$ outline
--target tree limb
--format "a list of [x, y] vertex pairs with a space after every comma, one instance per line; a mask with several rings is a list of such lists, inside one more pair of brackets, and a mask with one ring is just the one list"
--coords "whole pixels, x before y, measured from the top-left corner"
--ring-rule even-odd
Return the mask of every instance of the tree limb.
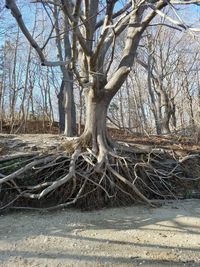
[[22, 15], [19, 9], [16, 4], [16, 1], [14, 0], [6, 0], [6, 8], [10, 9], [13, 16], [16, 20], [21, 30], [31, 45], [36, 51], [41, 61], [41, 64], [44, 66], [49, 66], [53, 67], [57, 66], [64, 65], [68, 64], [68, 62], [54, 61], [56, 62], [48, 61], [46, 60], [41, 48], [40, 48], [38, 44], [35, 40], [30, 33], [23, 20]]

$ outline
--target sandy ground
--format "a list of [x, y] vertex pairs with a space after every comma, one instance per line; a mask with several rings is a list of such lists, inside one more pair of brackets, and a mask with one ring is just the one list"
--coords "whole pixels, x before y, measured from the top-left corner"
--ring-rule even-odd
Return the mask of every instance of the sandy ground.
[[23, 134], [19, 135], [9, 134], [0, 134], [0, 156], [2, 155], [4, 156], [10, 154], [14, 154], [21, 153], [41, 151], [55, 152], [61, 149], [62, 147], [61, 142], [63, 138], [64, 137], [60, 135], [44, 134], [36, 135], [38, 134]]
[[200, 266], [200, 200], [186, 200], [178, 202], [169, 202], [160, 208], [152, 209], [142, 206], [135, 206], [123, 208], [107, 209], [90, 212], [82, 212], [69, 210], [53, 212], [29, 212], [21, 211], [0, 215], [0, 266], [25, 267], [36, 267], [89, 266], [95, 267], [105, 266]]

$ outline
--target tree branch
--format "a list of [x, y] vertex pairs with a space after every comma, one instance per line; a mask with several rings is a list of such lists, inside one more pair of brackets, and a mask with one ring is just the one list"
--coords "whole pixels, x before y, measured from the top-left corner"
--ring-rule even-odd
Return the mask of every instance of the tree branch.
[[[161, 9], [167, 5], [166, 1], [161, 0], [159, 1], [158, 1], [155, 7], [155, 10], [149, 12], [143, 20], [142, 17], [147, 7], [142, 1], [140, 5], [141, 6], [138, 6], [136, 10], [131, 16], [131, 17], [128, 29], [127, 41], [125, 46], [124, 49], [122, 58], [117, 70], [109, 81], [106, 85], [105, 88], [107, 92], [110, 97], [113, 97], [122, 85], [130, 71], [134, 60], [136, 55], [138, 45], [140, 41], [142, 35], [145, 30], [148, 26], [149, 24], [157, 14], [157, 12], [156, 11]], [[136, 23], [140, 23], [140, 26], [136, 27], [132, 26]]]
[[52, 67], [57, 66], [64, 65], [68, 64], [68, 62], [64, 62], [58, 61], [55, 62], [49, 61], [46, 60], [41, 48], [40, 48], [38, 44], [32, 36], [26, 26], [23, 20], [22, 15], [19, 9], [16, 4], [16, 1], [14, 0], [6, 0], [6, 8], [10, 9], [13, 16], [16, 20], [22, 32], [30, 43], [33, 48], [35, 49], [41, 61], [41, 64], [44, 66], [50, 66]]
[[95, 65], [100, 51], [103, 46], [106, 36], [108, 33], [109, 29], [109, 25], [111, 22], [113, 13], [113, 10], [116, 0], [111, 0], [107, 5], [107, 7], [106, 14], [104, 19], [103, 26], [99, 40], [94, 50], [93, 55], [91, 60], [93, 65]]
[[[61, 0], [63, 10], [69, 19], [71, 23], [73, 28], [71, 29], [74, 31], [76, 27], [76, 34], [79, 42], [82, 48], [83, 49], [85, 54], [89, 56], [90, 54], [89, 50], [88, 49], [85, 41], [78, 27], [77, 21], [75, 17], [72, 14], [73, 10], [73, 6], [71, 4], [68, 0]], [[73, 27], [74, 23], [76, 26]]]
[[55, 1], [47, 0], [34, 0], [29, 3], [37, 3], [50, 4], [55, 6], [56, 5], [57, 6], [61, 6], [60, 2], [58, 1], [60, 0], [57, 1], [53, 0]]
[[178, 26], [185, 30], [188, 30], [196, 32], [200, 32], [200, 28], [192, 28], [186, 25], [185, 25], [180, 21], [174, 19], [167, 15], [161, 11], [157, 9], [152, 5], [150, 7], [159, 15], [165, 19]]
[[[122, 8], [118, 11], [112, 15], [112, 19], [114, 19], [123, 14], [125, 13], [123, 12], [126, 12], [131, 6], [131, 1], [128, 2], [130, 3], [128, 3]], [[98, 21], [95, 28], [97, 29], [101, 27], [103, 25], [104, 21], [103, 19], [99, 21]]]

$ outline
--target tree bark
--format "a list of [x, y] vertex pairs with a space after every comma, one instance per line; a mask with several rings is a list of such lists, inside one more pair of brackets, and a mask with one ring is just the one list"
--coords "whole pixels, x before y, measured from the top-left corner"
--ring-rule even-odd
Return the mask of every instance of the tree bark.
[[111, 140], [108, 135], [106, 125], [106, 120], [108, 107], [110, 102], [110, 98], [105, 94], [101, 97], [94, 96], [93, 92], [91, 89], [86, 95], [86, 113], [85, 128], [83, 133], [80, 138], [80, 140], [84, 141], [82, 145], [86, 145], [90, 144], [92, 146], [92, 150], [97, 156], [98, 154], [98, 162], [99, 162], [103, 161], [108, 151], [112, 150], [112, 144]]
[[67, 136], [74, 136], [76, 133], [76, 115], [74, 99], [73, 94], [73, 84], [68, 83], [70, 82], [65, 82], [63, 78], [60, 88], [60, 91], [58, 95], [58, 99], [59, 117], [59, 127], [60, 133], [64, 133]]
[[[59, 94], [58, 95], [59, 122], [60, 133], [64, 133], [68, 137], [76, 135], [76, 112], [73, 94], [73, 73], [69, 70], [68, 66], [60, 66], [62, 74], [62, 81]], [[68, 20], [66, 16], [62, 11], [61, 16], [60, 18], [57, 6], [54, 6], [54, 12], [53, 12], [55, 24], [56, 42], [57, 49], [58, 53], [58, 57], [60, 61], [67, 61], [71, 60], [71, 48], [70, 39], [68, 34], [69, 30], [69, 24]], [[59, 23], [59, 19], [62, 19], [62, 25], [61, 25], [64, 36], [63, 35], [64, 42], [62, 42], [61, 37], [61, 31]]]
[[58, 99], [58, 103], [59, 117], [59, 129], [60, 133], [64, 133], [65, 127], [65, 116], [64, 101], [64, 91], [65, 87], [64, 86], [64, 82], [62, 81], [60, 88], [59, 94], [57, 95]]

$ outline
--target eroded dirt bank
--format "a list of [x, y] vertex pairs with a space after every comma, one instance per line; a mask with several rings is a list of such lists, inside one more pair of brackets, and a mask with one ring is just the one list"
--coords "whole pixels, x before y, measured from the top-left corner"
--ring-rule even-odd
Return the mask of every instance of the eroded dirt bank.
[[178, 202], [169, 202], [161, 208], [153, 209], [142, 206], [135, 206], [123, 208], [107, 209], [91, 212], [81, 212], [69, 210], [45, 213], [20, 211], [2, 215], [0, 217], [0, 266], [25, 267], [48, 266], [46, 267], [83, 266], [147, 266], [200, 266], [200, 200], [186, 200]]

